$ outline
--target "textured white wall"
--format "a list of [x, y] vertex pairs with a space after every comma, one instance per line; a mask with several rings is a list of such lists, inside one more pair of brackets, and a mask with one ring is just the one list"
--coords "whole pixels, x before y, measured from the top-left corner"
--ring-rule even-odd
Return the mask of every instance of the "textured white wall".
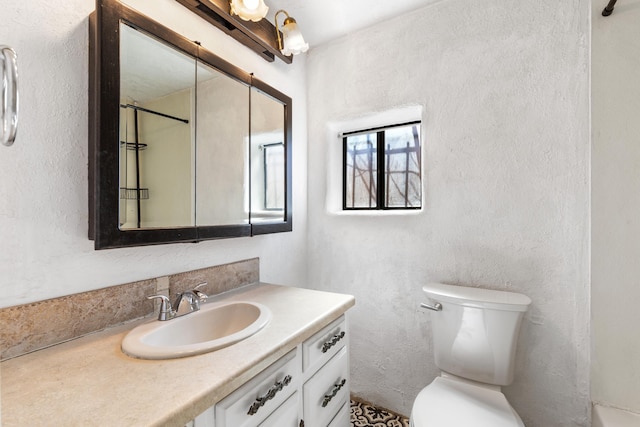
[[[589, 425], [589, 36], [590, 7], [589, 0], [555, 1], [490, 0], [479, 2], [452, 0], [444, 1], [312, 50], [307, 58], [309, 117], [309, 241], [309, 282], [312, 287], [355, 294], [358, 303], [352, 313], [352, 389], [357, 395], [408, 415], [415, 395], [437, 375], [430, 343], [430, 315], [417, 307], [423, 297], [420, 286], [429, 281], [470, 284], [525, 293], [534, 301], [522, 327], [515, 383], [504, 391], [528, 427]], [[422, 105], [425, 176], [425, 209], [418, 215], [332, 215], [326, 208], [330, 145], [340, 143], [333, 131], [336, 123], [407, 105]]]
[[87, 239], [87, 157], [88, 15], [95, 8], [92, 0], [53, 0], [37, 3], [6, 1], [0, 3], [0, 43], [14, 47], [19, 55], [21, 102], [20, 126], [14, 147], [0, 149], [0, 307], [4, 307], [257, 256], [261, 258], [261, 276], [263, 280], [286, 284], [300, 284], [305, 277], [306, 211], [306, 102], [304, 58], [296, 58], [293, 65], [277, 62], [270, 64], [199, 18], [173, 0], [136, 0], [136, 6], [192, 39], [201, 41], [205, 47], [294, 98], [294, 195], [294, 232], [274, 235], [204, 242], [197, 244], [179, 244], [101, 251], [93, 251], [93, 243]]
[[593, 2], [592, 64], [592, 307], [593, 355], [592, 364], [592, 397], [595, 402], [640, 412], [640, 335], [637, 330], [640, 323], [640, 288], [639, 284], [640, 226], [640, 97], [640, 2], [619, 2], [611, 16], [601, 17], [602, 3]]

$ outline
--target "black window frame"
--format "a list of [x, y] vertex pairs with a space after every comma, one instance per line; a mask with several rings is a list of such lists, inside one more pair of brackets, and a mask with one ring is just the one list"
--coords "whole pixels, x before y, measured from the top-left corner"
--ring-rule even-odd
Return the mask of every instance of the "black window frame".
[[[385, 136], [385, 131], [396, 128], [412, 126], [417, 125], [421, 126], [421, 120], [414, 121], [347, 132], [342, 133], [342, 211], [367, 211], [390, 210], [422, 210], [422, 191], [423, 193], [421, 152], [423, 143], [422, 141], [421, 128], [419, 136], [418, 157], [420, 165], [420, 189], [421, 197], [420, 206], [396, 206], [392, 207], [386, 206], [387, 192], [385, 162], [386, 155]], [[347, 206], [347, 157], [348, 153], [347, 146], [347, 141], [348, 137], [360, 134], [372, 134], [376, 134], [376, 199], [375, 206], [367, 207], [351, 207]]]

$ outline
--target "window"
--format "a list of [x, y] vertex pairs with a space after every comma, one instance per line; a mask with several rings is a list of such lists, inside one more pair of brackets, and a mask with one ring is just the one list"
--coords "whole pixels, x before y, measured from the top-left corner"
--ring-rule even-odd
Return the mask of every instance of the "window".
[[421, 209], [422, 192], [421, 187], [421, 159], [420, 122], [410, 122], [391, 126], [344, 133], [343, 138], [343, 210]]
[[284, 211], [284, 183], [285, 175], [284, 152], [284, 143], [275, 143], [273, 144], [267, 144], [263, 146], [264, 160], [264, 210]]

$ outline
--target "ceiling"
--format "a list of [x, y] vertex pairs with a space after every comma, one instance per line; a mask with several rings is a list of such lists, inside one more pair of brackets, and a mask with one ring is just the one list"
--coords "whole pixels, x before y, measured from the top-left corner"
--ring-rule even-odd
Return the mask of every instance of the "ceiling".
[[[292, 18], [296, 20], [306, 41], [312, 47], [340, 37], [358, 30], [426, 6], [441, 0], [264, 0], [270, 10], [267, 17], [273, 24], [275, 13], [281, 9], [286, 10]], [[280, 26], [284, 19], [284, 15], [280, 14], [279, 19]]]

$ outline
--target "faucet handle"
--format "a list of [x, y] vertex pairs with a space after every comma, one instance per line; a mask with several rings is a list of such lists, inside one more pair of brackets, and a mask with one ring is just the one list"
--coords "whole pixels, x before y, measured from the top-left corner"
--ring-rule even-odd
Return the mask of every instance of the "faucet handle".
[[208, 285], [208, 282], [203, 282], [199, 284], [191, 291], [198, 297], [199, 302], [203, 303], [207, 301], [208, 297], [208, 295], [198, 289], [199, 288]]
[[148, 299], [159, 299], [161, 300], [160, 304], [160, 308], [158, 318], [158, 320], [163, 321], [167, 320], [172, 318], [174, 313], [169, 299], [166, 295], [153, 295], [145, 297]]

